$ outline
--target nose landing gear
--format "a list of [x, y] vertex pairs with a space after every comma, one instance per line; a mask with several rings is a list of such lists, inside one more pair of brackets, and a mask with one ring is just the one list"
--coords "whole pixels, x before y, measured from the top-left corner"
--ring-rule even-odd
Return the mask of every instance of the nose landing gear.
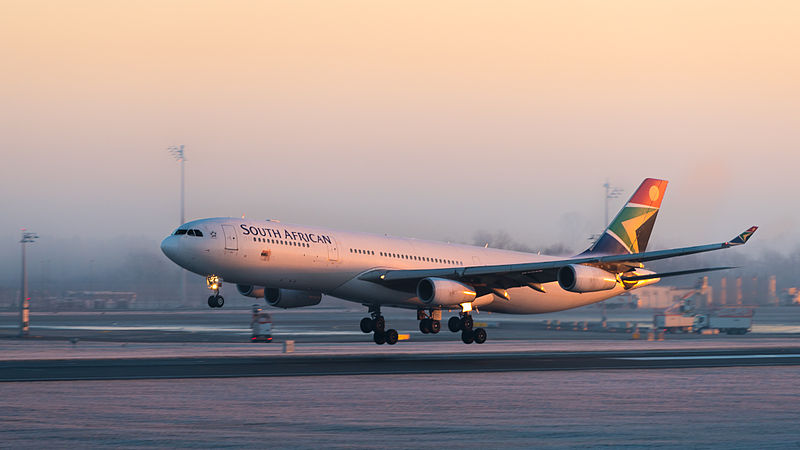
[[212, 290], [215, 294], [208, 297], [208, 303], [209, 307], [214, 308], [222, 308], [224, 304], [224, 299], [219, 293], [222, 283], [218, 276], [212, 275], [206, 276], [207, 285], [208, 289]]
[[361, 332], [367, 333], [374, 332], [373, 339], [376, 344], [381, 345], [385, 343], [391, 345], [397, 344], [398, 338], [398, 334], [396, 330], [392, 329], [385, 330], [386, 323], [385, 318], [380, 314], [380, 305], [372, 305], [369, 310], [371, 317], [366, 317], [361, 320], [360, 325]]

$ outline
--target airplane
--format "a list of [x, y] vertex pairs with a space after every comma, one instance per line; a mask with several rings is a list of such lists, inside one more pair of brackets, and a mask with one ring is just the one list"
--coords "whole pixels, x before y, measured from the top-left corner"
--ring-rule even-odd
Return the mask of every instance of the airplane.
[[219, 291], [223, 282], [235, 284], [239, 293], [247, 297], [264, 298], [269, 306], [281, 308], [297, 308], [319, 304], [323, 294], [362, 304], [368, 308], [368, 316], [360, 321], [361, 332], [372, 333], [375, 344], [395, 345], [398, 340], [398, 331], [387, 327], [381, 307], [394, 307], [416, 310], [421, 333], [440, 332], [443, 310], [459, 311], [447, 321], [450, 332], [461, 333], [462, 342], [482, 344], [488, 339], [485, 329], [474, 326], [472, 313], [480, 311], [511, 314], [534, 314], [561, 311], [599, 302], [631, 290], [657, 283], [661, 278], [727, 269], [733, 267], [713, 267], [658, 273], [643, 268], [646, 262], [728, 248], [745, 244], [758, 228], [752, 227], [730, 240], [721, 243], [656, 251], [646, 250], [667, 186], [667, 180], [646, 178], [598, 239], [585, 251], [573, 257], [565, 258], [505, 250], [290, 224], [274, 220], [257, 221], [234, 218], [212, 218], [190, 221], [180, 226], [160, 244], [163, 253], [182, 268], [206, 277], [207, 286], [213, 293], [208, 299], [209, 308], [221, 308], [225, 302]]

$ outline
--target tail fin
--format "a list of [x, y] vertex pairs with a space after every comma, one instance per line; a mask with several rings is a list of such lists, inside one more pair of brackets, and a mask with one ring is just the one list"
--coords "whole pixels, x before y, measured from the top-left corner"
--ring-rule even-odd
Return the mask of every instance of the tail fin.
[[583, 255], [597, 254], [610, 255], [645, 252], [668, 182], [665, 180], [646, 178], [600, 237]]

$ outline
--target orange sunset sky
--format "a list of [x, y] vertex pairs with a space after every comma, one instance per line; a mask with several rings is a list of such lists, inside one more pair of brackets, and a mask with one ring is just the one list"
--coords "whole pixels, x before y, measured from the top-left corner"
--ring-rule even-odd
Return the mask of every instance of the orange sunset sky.
[[0, 220], [0, 234], [12, 249], [20, 227], [27, 226], [46, 237], [141, 235], [156, 242], [178, 224], [178, 166], [164, 150], [171, 144], [187, 145], [187, 217], [242, 216], [435, 239], [469, 241], [477, 230], [506, 230], [516, 239], [534, 246], [563, 242], [578, 250], [603, 224], [602, 184], [608, 179], [630, 194], [644, 177], [662, 177], [671, 182], [653, 238], [654, 245], [691, 244], [728, 238], [757, 223], [762, 245], [784, 248], [800, 244], [800, 214], [794, 194], [800, 190], [800, 25], [800, 1], [218, 1], [1, 1], [0, 6], [0, 152], [0, 190], [5, 208]]

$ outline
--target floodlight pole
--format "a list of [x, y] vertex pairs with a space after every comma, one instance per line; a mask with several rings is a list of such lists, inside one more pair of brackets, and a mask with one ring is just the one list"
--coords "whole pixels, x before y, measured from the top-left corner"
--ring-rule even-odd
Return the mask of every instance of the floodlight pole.
[[605, 216], [604, 227], [607, 227], [609, 224], [609, 200], [614, 198], [618, 198], [625, 190], [611, 186], [608, 180], [602, 185], [605, 189]]
[[[184, 145], [172, 146], [167, 149], [180, 164], [181, 175], [180, 178], [180, 219], [179, 226], [185, 224], [185, 170], [184, 166], [185, 160]], [[182, 306], [185, 306], [187, 302], [186, 293], [186, 270], [181, 268], [181, 279], [180, 288], [181, 292]]]
[[28, 295], [27, 271], [26, 260], [26, 243], [32, 243], [39, 237], [34, 233], [28, 232], [24, 229], [22, 229], [21, 249], [22, 261], [21, 285], [20, 294], [19, 337], [24, 337], [29, 335], [29, 303], [30, 299]]
[[185, 223], [185, 164], [185, 160], [183, 156], [183, 144], [180, 147], [180, 162], [181, 174], [180, 189], [181, 193], [180, 208], [180, 224]]

